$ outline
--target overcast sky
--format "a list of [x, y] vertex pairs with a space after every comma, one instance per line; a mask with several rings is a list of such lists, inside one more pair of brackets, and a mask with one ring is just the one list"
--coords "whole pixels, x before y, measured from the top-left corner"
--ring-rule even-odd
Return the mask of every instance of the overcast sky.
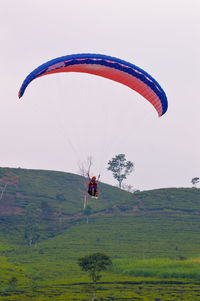
[[[0, 0], [1, 87], [0, 91], [1, 103], [0, 134], [1, 142], [0, 166], [55, 170], [78, 173], [78, 163], [86, 159], [89, 155], [93, 156], [94, 163], [92, 171], [97, 175], [101, 170], [101, 181], [115, 185], [112, 174], [106, 170], [108, 160], [120, 153], [124, 153], [127, 159], [135, 162], [135, 172], [125, 181], [138, 189], [143, 190], [167, 187], [190, 187], [192, 177], [200, 177], [200, 101], [199, 96], [200, 74], [200, 0], [45, 0]], [[87, 74], [65, 73], [47, 76], [34, 81], [30, 84], [21, 100], [18, 100], [18, 91], [25, 77], [40, 64], [57, 57], [74, 53], [98, 53], [114, 56], [133, 63], [151, 74], [160, 84], [165, 91], [168, 98], [169, 108], [166, 114], [159, 118], [154, 108], [141, 96], [129, 88], [113, 81]]]

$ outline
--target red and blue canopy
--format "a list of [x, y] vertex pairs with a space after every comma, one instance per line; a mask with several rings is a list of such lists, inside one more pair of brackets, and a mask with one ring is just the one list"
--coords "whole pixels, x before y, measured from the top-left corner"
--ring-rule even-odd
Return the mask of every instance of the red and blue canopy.
[[46, 75], [54, 73], [63, 72], [79, 72], [92, 74], [104, 77], [115, 81], [125, 85], [129, 87], [137, 92], [145, 98], [154, 106], [157, 111], [159, 116], [161, 116], [167, 111], [168, 105], [166, 94], [157, 81], [146, 72], [140, 68], [130, 63], [117, 58], [99, 54], [75, 54], [60, 57], [49, 61], [43, 64], [34, 70], [27, 76], [22, 85], [19, 91], [19, 98], [21, 98], [30, 82], [36, 78]]

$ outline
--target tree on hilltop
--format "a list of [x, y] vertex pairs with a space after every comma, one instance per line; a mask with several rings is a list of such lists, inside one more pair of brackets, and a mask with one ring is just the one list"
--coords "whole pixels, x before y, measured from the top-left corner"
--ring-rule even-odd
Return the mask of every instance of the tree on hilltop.
[[192, 178], [191, 182], [194, 186], [196, 189], [196, 186], [199, 182], [200, 181], [199, 177], [195, 177], [193, 178]]
[[126, 157], [125, 159], [125, 154], [121, 154], [117, 155], [108, 162], [109, 167], [107, 169], [111, 171], [113, 175], [114, 178], [118, 181], [120, 190], [122, 187], [122, 183], [127, 177], [129, 175], [133, 172], [134, 168], [134, 163], [130, 161], [127, 161]]

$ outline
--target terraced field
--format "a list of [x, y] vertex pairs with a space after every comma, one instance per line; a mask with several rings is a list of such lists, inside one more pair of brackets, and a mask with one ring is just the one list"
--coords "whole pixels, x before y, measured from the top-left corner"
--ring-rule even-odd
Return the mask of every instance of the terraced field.
[[76, 261], [79, 257], [96, 252], [104, 252], [112, 258], [114, 264], [103, 275], [96, 292], [96, 300], [183, 300], [192, 301], [200, 300], [200, 234], [200, 190], [189, 188], [173, 188], [139, 192], [132, 194], [114, 187], [100, 183], [100, 200], [89, 199], [90, 213], [86, 216], [83, 208], [84, 180], [80, 176], [52, 171], [40, 171], [16, 169], [6, 169], [0, 168], [0, 174], [1, 178], [8, 172], [18, 176], [20, 184], [8, 187], [0, 202], [0, 284], [0, 300], [90, 300], [93, 296], [88, 275], [80, 271]]

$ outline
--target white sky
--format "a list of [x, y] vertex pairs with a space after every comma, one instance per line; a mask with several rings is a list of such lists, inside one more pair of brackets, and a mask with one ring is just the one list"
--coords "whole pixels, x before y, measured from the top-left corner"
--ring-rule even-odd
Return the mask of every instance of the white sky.
[[[101, 180], [111, 184], [115, 183], [110, 172], [106, 171], [107, 161], [119, 153], [125, 153], [127, 158], [135, 163], [135, 172], [127, 178], [127, 183], [140, 190], [167, 187], [188, 187], [192, 178], [200, 175], [200, 104], [199, 93], [200, 77], [199, 73], [200, 63], [200, 0], [51, 0], [0, 0], [1, 87], [0, 91], [1, 105], [0, 132], [1, 141], [0, 166], [57, 170], [78, 173], [77, 162], [85, 160], [88, 155], [92, 155], [94, 159], [93, 173], [97, 173], [101, 170]], [[18, 91], [25, 77], [40, 64], [57, 57], [75, 53], [99, 53], [114, 56], [130, 62], [140, 67], [149, 73], [160, 83], [168, 97], [169, 109], [163, 117], [158, 118], [157, 113], [147, 101], [131, 89], [115, 82], [96, 76], [74, 73], [65, 73], [43, 77], [34, 81], [30, 84], [21, 100], [17, 98]]]

